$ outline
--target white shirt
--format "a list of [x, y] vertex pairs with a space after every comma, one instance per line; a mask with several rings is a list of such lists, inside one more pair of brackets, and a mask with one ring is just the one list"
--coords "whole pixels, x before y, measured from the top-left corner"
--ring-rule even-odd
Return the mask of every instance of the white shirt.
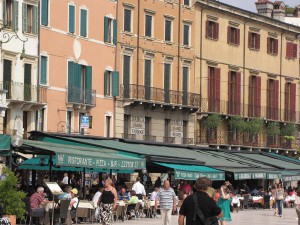
[[240, 204], [240, 199], [239, 198], [235, 196], [235, 197], [232, 198], [231, 205], [236, 204], [237, 204], [239, 208]]
[[155, 201], [156, 200], [157, 192], [155, 191], [154, 190], [151, 194], [150, 199], [151, 201]]
[[139, 182], [137, 182], [133, 185], [132, 190], [136, 192], [136, 194], [141, 194], [145, 196], [146, 194], [144, 186], [138, 181]]
[[101, 196], [102, 193], [99, 191], [97, 192], [96, 192], [92, 200], [94, 204], [94, 207], [97, 207], [98, 201]]
[[63, 178], [62, 183], [67, 185], [69, 183], [69, 179], [67, 175], [66, 177]]
[[70, 201], [74, 201], [74, 204], [72, 206], [75, 208], [77, 208], [78, 204], [78, 198], [76, 197], [74, 198]]

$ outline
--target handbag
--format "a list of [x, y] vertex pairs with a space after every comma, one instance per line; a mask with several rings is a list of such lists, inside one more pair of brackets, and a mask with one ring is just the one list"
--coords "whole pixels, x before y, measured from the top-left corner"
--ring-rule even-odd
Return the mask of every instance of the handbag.
[[199, 207], [198, 201], [196, 193], [194, 195], [193, 193], [193, 198], [195, 207], [193, 220], [193, 224], [195, 225], [199, 225], [196, 220], [197, 220], [197, 215], [200, 220], [201, 224], [202, 225], [219, 225], [217, 217], [213, 217], [205, 218], [200, 208]]

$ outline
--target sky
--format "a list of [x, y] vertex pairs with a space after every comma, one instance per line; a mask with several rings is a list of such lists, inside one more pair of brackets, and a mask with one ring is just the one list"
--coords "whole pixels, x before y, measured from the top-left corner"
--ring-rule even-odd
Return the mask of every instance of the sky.
[[[256, 9], [255, 2], [257, 2], [257, 0], [219, 0], [220, 2], [224, 2], [224, 3], [232, 5], [237, 7], [240, 8], [250, 11], [257, 12]], [[286, 5], [293, 6], [293, 7], [300, 4], [300, 0], [282, 0], [284, 1]], [[274, 1], [276, 0], [272, 0]]]

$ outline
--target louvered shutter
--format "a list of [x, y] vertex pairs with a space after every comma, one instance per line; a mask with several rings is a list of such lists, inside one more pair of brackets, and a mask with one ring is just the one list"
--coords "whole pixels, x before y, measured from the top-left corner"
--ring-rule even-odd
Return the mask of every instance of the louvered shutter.
[[45, 26], [48, 26], [48, 1], [50, 0], [42, 0], [41, 3], [41, 24]]
[[260, 34], [256, 34], [255, 47], [256, 50], [260, 50], [260, 37], [261, 35]]
[[82, 37], [86, 37], [87, 35], [87, 10], [83, 9], [80, 10], [81, 14], [80, 30], [80, 34]]
[[167, 63], [165, 63], [164, 66], [164, 91], [165, 95], [164, 98], [166, 103], [169, 103], [170, 101], [170, 70], [171, 64]]
[[292, 57], [294, 58], [298, 58], [297, 55], [298, 49], [298, 45], [297, 44], [293, 44], [293, 52]]
[[278, 120], [279, 108], [279, 82], [278, 80], [274, 80], [274, 97], [273, 110], [274, 108], [273, 118], [274, 120]]
[[110, 94], [108, 90], [109, 90], [108, 84], [109, 85], [110, 85], [109, 80], [110, 79], [109, 76], [109, 71], [105, 70], [104, 75], [104, 94], [105, 96], [109, 96]]
[[112, 74], [112, 96], [117, 97], [115, 96], [119, 96], [119, 72], [117, 71], [113, 71]]
[[256, 77], [256, 117], [260, 117], [261, 109], [261, 77], [257, 76]]
[[271, 83], [271, 79], [268, 79], [267, 82], [267, 118], [269, 119], [273, 118], [271, 117], [272, 105], [271, 98], [272, 94], [270, 88], [271, 84], [269, 83]]
[[274, 39], [274, 54], [277, 55], [278, 53], [278, 39]]
[[75, 31], [75, 6], [73, 5], [69, 5], [69, 33], [74, 33]]
[[105, 16], [104, 19], [104, 42], [109, 42], [111, 41], [107, 39], [109, 39], [109, 33], [108, 35], [109, 29], [108, 31], [109, 23], [109, 18]]
[[271, 54], [269, 53], [271, 53], [270, 48], [271, 46], [270, 39], [268, 36], [267, 41], [267, 53]]
[[18, 31], [19, 27], [18, 26], [18, 17], [19, 13], [18, 10], [19, 6], [19, 2], [17, 1], [13, 1], [13, 16], [12, 27], [14, 31]]
[[31, 101], [31, 64], [25, 64], [24, 69], [24, 100], [27, 101]]
[[74, 77], [74, 62], [70, 61], [68, 63], [68, 102], [73, 102], [73, 97], [74, 99], [73, 93], [74, 93], [73, 89]]
[[146, 100], [150, 100], [151, 96], [151, 65], [152, 61], [150, 60], [145, 60], [144, 63], [145, 64], [144, 67], [144, 78], [145, 94], [145, 98]]
[[72, 86], [73, 92], [74, 102], [81, 103], [83, 102], [82, 84], [81, 69], [81, 65], [74, 63], [73, 83], [73, 88]]
[[235, 109], [235, 113], [236, 115], [240, 115], [241, 113], [241, 72], [237, 72], [236, 75], [236, 84], [235, 82], [236, 86], [236, 94]]
[[207, 20], [206, 23], [206, 38], [211, 38], [209, 32], [209, 20]]
[[129, 95], [130, 79], [130, 56], [124, 55], [123, 62], [123, 81], [124, 91], [123, 95], [124, 93], [124, 98], [128, 98], [130, 97]]
[[23, 33], [27, 33], [28, 29], [27, 18], [27, 5], [26, 3], [22, 3], [22, 17], [23, 15], [22, 24], [22, 29]]
[[189, 74], [188, 72], [189, 68], [187, 67], [183, 67], [183, 74], [182, 83], [183, 81], [182, 86], [183, 97], [182, 101], [183, 99], [183, 104], [186, 105], [187, 105], [188, 91], [188, 74]]
[[212, 94], [214, 90], [213, 82], [212, 78], [212, 74], [210, 73], [211, 71], [211, 67], [208, 67], [208, 111], [211, 111], [212, 106], [212, 102], [215, 101], [211, 98], [213, 98], [213, 94]]
[[43, 56], [41, 56], [41, 70], [40, 74], [41, 72], [40, 79], [40, 84], [45, 85], [47, 85], [47, 66], [48, 62], [47, 57]]
[[4, 59], [3, 62], [3, 89], [7, 91], [6, 96], [7, 99], [10, 99], [11, 97], [11, 81], [12, 65], [12, 61]]
[[285, 94], [284, 92], [285, 97], [284, 104], [285, 108], [284, 109], [285, 113], [284, 118], [285, 121], [288, 121], [290, 108], [289, 105], [290, 97], [289, 93], [290, 93], [289, 87], [289, 83], [287, 81], [285, 84]]
[[249, 83], [248, 98], [248, 117], [252, 117], [253, 115], [253, 106], [254, 108], [253, 99], [253, 76], [249, 76]]
[[232, 82], [232, 75], [231, 73], [233, 72], [229, 71], [228, 74], [228, 110], [229, 112], [227, 113], [232, 114], [234, 110], [233, 111], [234, 105], [233, 99], [232, 95], [233, 97]]
[[32, 9], [32, 32], [33, 34], [37, 34], [38, 32], [38, 8], [35, 6], [33, 6]]
[[228, 26], [227, 31], [227, 43], [230, 44], [231, 44], [231, 28], [232, 27]]
[[86, 66], [85, 83], [85, 104], [90, 105], [92, 105], [93, 104], [92, 99], [92, 66]]
[[6, 26], [7, 26], [7, 21], [8, 23], [7, 18], [7, 9], [6, 11], [7, 6], [7, 2], [6, 1], [8, 0], [3, 0], [3, 25]]
[[236, 43], [234, 44], [239, 45], [240, 45], [240, 29], [236, 29]]
[[287, 58], [291, 58], [292, 48], [292, 46], [293, 48], [292, 43], [288, 42], [286, 44], [286, 56]]
[[118, 33], [117, 20], [113, 20], [113, 44], [116, 45], [117, 45], [117, 39]]
[[219, 36], [219, 23], [215, 23], [215, 27], [214, 25], [215, 30], [214, 35], [214, 39], [218, 40]]
[[294, 122], [296, 118], [295, 116], [296, 114], [296, 110], [295, 112], [296, 108], [296, 85], [295, 83], [291, 83], [290, 90], [290, 118], [292, 122]]
[[250, 48], [254, 47], [252, 45], [252, 34], [249, 30], [248, 35], [248, 48], [252, 49]]
[[216, 105], [215, 103], [216, 109], [215, 107], [216, 111], [216, 112], [220, 112], [220, 68], [215, 68], [215, 97]]

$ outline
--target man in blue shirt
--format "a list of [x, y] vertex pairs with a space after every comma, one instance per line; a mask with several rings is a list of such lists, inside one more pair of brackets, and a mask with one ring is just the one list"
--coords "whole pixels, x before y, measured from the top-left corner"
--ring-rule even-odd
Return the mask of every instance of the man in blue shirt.
[[125, 188], [122, 188], [120, 192], [118, 194], [118, 198], [120, 201], [125, 200], [129, 200], [130, 198], [130, 196], [128, 192], [127, 193]]

